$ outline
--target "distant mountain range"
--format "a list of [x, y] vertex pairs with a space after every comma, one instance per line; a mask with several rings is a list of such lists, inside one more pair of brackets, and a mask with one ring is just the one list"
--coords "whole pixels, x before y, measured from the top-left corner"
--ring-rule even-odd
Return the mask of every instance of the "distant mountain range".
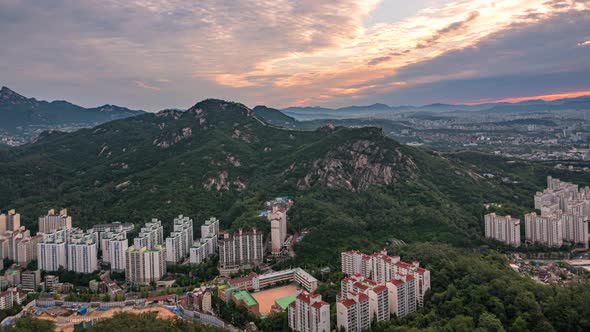
[[474, 105], [456, 104], [432, 104], [421, 106], [401, 105], [403, 106], [391, 106], [384, 104], [375, 104], [363, 106], [350, 106], [339, 108], [309, 107], [290, 107], [281, 110], [284, 114], [300, 121], [322, 119], [345, 119], [375, 117], [379, 117], [386, 118], [393, 113], [417, 113], [421, 112], [436, 113], [468, 112], [523, 113], [528, 113], [563, 110], [590, 110], [590, 96], [561, 99], [552, 101], [536, 100], [529, 100], [516, 103], [509, 103], [505, 102], [495, 103], [487, 103]]
[[27, 135], [26, 132], [30, 132], [32, 128], [36, 128], [44, 130], [55, 129], [68, 130], [68, 127], [75, 129], [86, 127], [92, 127], [109, 121], [138, 115], [144, 113], [143, 111], [133, 110], [126, 108], [113, 105], [105, 105], [93, 108], [86, 108], [64, 101], [55, 101], [49, 102], [23, 96], [6, 87], [0, 88], [0, 131], [4, 131], [9, 133]]

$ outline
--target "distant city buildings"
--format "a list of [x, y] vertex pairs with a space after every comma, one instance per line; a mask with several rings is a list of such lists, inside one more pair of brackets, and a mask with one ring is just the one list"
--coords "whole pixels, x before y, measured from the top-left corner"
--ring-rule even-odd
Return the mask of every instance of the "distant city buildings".
[[520, 220], [507, 215], [508, 216], [500, 216], [493, 213], [484, 215], [485, 233], [486, 238], [492, 239], [506, 244], [510, 246], [516, 247], [520, 246]]
[[299, 290], [298, 291], [296, 298], [288, 307], [288, 324], [292, 331], [299, 332], [327, 332], [331, 331], [330, 322], [330, 305], [326, 302], [322, 301], [321, 295], [309, 293], [305, 291]]
[[97, 234], [92, 232], [86, 233], [80, 231], [72, 233], [67, 244], [67, 252], [68, 270], [78, 273], [91, 273], [99, 269], [97, 259], [98, 253], [97, 238]]

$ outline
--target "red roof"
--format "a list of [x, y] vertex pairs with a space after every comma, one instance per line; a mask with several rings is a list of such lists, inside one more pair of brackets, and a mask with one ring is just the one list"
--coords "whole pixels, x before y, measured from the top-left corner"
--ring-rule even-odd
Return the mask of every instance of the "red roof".
[[363, 293], [360, 293], [358, 294], [359, 300], [360, 301], [368, 300], [368, 296], [367, 295]]
[[404, 268], [412, 268], [413, 266], [413, 265], [400, 261], [396, 263], [396, 265]]
[[386, 286], [382, 285], [380, 285], [376, 287], [372, 290], [376, 293], [380, 293], [387, 290]]
[[231, 279], [228, 282], [228, 284], [233, 285], [239, 284], [252, 281], [253, 278], [257, 276], [258, 275], [254, 272], [251, 272], [248, 276]]
[[403, 281], [398, 279], [394, 279], [394, 280], [389, 281], [396, 286], [399, 286], [403, 284], [404, 283]]
[[340, 301], [340, 303], [347, 307], [350, 307], [356, 304], [356, 302], [354, 300], [350, 299], [344, 299]]
[[324, 306], [326, 305], [330, 305], [328, 303], [323, 301], [318, 301], [320, 302], [315, 302], [313, 305], [312, 303], [312, 307], [319, 309]]
[[176, 298], [175, 297], [175, 295], [167, 295], [163, 296], [151, 297], [146, 298], [147, 301], [163, 301]]
[[353, 284], [355, 285], [354, 286], [362, 290], [365, 290], [369, 288], [369, 286], [359, 283], [361, 282], [357, 282]]
[[420, 268], [417, 268], [418, 273], [422, 274], [426, 272], [427, 270], [423, 268], [418, 267]]

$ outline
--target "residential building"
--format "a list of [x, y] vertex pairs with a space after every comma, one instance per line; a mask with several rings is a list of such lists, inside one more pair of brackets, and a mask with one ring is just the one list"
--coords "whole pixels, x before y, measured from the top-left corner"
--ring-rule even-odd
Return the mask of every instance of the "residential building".
[[15, 261], [22, 266], [26, 266], [30, 262], [33, 260], [37, 260], [38, 253], [37, 248], [39, 242], [43, 239], [43, 235], [38, 235], [34, 236], [29, 236], [16, 239], [15, 244], [16, 247], [14, 252], [15, 254]]
[[242, 265], [247, 264], [254, 264], [262, 262], [264, 256], [263, 233], [254, 228], [250, 231], [244, 231], [241, 229], [236, 233], [232, 234], [225, 232], [220, 233], [218, 244], [219, 246], [220, 266], [222, 269], [231, 268], [238, 268]]
[[187, 306], [192, 310], [200, 312], [208, 313], [212, 312], [212, 291], [203, 286], [199, 288], [195, 288], [192, 292], [187, 293]]
[[535, 212], [530, 213], [525, 215], [525, 237], [528, 242], [541, 244], [550, 247], [561, 247], [563, 244], [563, 228], [561, 219], [557, 214], [539, 215]]
[[374, 318], [378, 321], [389, 320], [390, 316], [389, 299], [389, 293], [387, 288], [384, 283], [379, 283], [371, 279], [367, 279], [360, 275], [356, 275], [345, 278], [341, 281], [341, 292], [338, 297], [338, 299], [344, 298], [351, 292], [364, 294], [368, 296], [369, 300], [370, 320]]
[[164, 245], [163, 228], [162, 224], [160, 220], [154, 218], [151, 222], [146, 223], [144, 227], [142, 227], [140, 231], [139, 236], [134, 239], [134, 243], [135, 247], [140, 248], [145, 247], [149, 249], [153, 248], [160, 245]]
[[97, 259], [98, 251], [96, 237], [93, 233], [84, 233], [80, 232], [78, 233], [72, 234], [67, 244], [67, 250], [68, 270], [80, 273], [91, 273], [99, 269]]
[[510, 246], [516, 247], [520, 246], [520, 219], [512, 218], [510, 215], [502, 216], [497, 215], [494, 213], [484, 215], [485, 233], [486, 238], [492, 239], [506, 244]]
[[385, 283], [389, 293], [389, 305], [390, 313], [399, 317], [403, 317], [416, 311], [417, 305], [415, 292], [416, 292], [415, 280], [413, 276], [409, 275], [404, 275], [395, 273], [393, 279]]
[[213, 217], [205, 221], [205, 224], [201, 225], [201, 238], [203, 238], [216, 237], [219, 233], [219, 224], [220, 224], [219, 220]]
[[135, 245], [129, 247], [126, 254], [126, 278], [129, 283], [134, 284], [149, 284], [160, 280], [166, 273], [166, 263], [165, 259], [166, 255], [166, 249], [159, 245], [149, 249], [146, 247], [136, 247]]
[[193, 243], [190, 249], [190, 253], [189, 255], [191, 264], [199, 264], [210, 257], [216, 254], [217, 250], [217, 240], [218, 242], [217, 236], [211, 236], [213, 237], [202, 238], [198, 241]]
[[67, 235], [65, 229], [60, 229], [43, 235], [43, 239], [37, 244], [38, 269], [46, 271], [58, 271], [61, 266], [67, 270], [68, 266], [66, 244]]
[[173, 264], [182, 262], [189, 255], [191, 247], [193, 243], [193, 220], [180, 214], [178, 217], [174, 219], [173, 226], [173, 230], [170, 235], [166, 240], [166, 261]]
[[307, 292], [299, 289], [295, 300], [288, 305], [288, 324], [292, 331], [299, 332], [331, 332], [330, 321], [330, 307], [328, 303], [323, 301], [321, 295]]
[[349, 291], [342, 295], [341, 299], [337, 301], [336, 305], [337, 321], [337, 329], [343, 329], [347, 332], [361, 332], [367, 330], [371, 325], [371, 319], [369, 298], [366, 294]]
[[0, 292], [0, 310], [4, 310], [12, 308], [14, 304], [14, 292], [11, 290], [5, 290], [7, 291]]
[[0, 234], [4, 234], [7, 231], [12, 231], [20, 229], [21, 225], [20, 218], [21, 216], [13, 209], [9, 210], [7, 214], [0, 214]]
[[415, 288], [416, 302], [422, 307], [425, 293], [430, 287], [430, 271], [419, 266], [419, 262], [406, 263], [401, 261], [399, 256], [388, 256], [386, 251], [384, 251], [370, 255], [365, 254], [358, 251], [348, 251], [341, 253], [342, 265], [342, 271], [348, 276], [360, 275], [365, 278], [374, 280], [379, 284], [383, 284], [393, 279], [395, 274], [411, 275], [416, 279]]
[[[108, 261], [111, 266], [111, 270], [120, 272], [121, 271], [125, 271], [126, 265], [126, 256], [127, 250], [129, 246], [127, 237], [125, 232], [121, 232], [115, 234], [109, 239], [107, 249], [108, 247]], [[104, 260], [104, 254], [103, 257]]]
[[95, 224], [92, 228], [94, 232], [100, 233], [109, 231], [110, 232], [116, 232], [114, 233], [123, 232], [128, 233], [134, 230], [134, 224], [130, 223], [112, 222], [114, 223]]
[[41, 277], [40, 270], [35, 270], [33, 271], [24, 271], [21, 275], [21, 279], [22, 289], [26, 291], [36, 291], [40, 285], [41, 281]]
[[38, 225], [40, 233], [48, 233], [61, 228], [65, 228], [67, 229], [72, 228], [72, 218], [68, 214], [67, 209], [62, 209], [58, 215], [54, 209], [50, 209], [46, 216], [39, 217], [39, 221]]

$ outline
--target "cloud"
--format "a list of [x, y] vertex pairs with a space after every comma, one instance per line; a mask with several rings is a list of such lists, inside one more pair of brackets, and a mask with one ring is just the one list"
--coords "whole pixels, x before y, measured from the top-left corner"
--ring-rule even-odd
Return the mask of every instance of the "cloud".
[[[402, 19], [365, 24], [380, 7], [380, 0], [134, 0], [92, 0], [80, 1], [58, 0], [0, 0], [0, 40], [5, 47], [0, 48], [2, 83], [41, 98], [65, 98], [83, 104], [117, 103], [150, 110], [171, 107], [188, 107], [198, 99], [213, 97], [239, 100], [249, 104], [264, 103], [279, 107], [302, 102], [332, 105], [349, 103], [351, 99], [370, 100], [405, 91], [416, 100], [421, 100], [413, 91], [448, 80], [466, 80], [516, 72], [525, 75], [534, 72], [548, 73], [573, 71], [585, 67], [587, 41], [589, 1], [498, 0], [493, 2], [481, 0], [448, 0], [421, 10]], [[572, 21], [563, 21], [561, 29], [551, 22], [567, 15]], [[532, 35], [542, 35], [547, 39], [527, 38]], [[435, 2], [416, 0], [422, 4]]]

